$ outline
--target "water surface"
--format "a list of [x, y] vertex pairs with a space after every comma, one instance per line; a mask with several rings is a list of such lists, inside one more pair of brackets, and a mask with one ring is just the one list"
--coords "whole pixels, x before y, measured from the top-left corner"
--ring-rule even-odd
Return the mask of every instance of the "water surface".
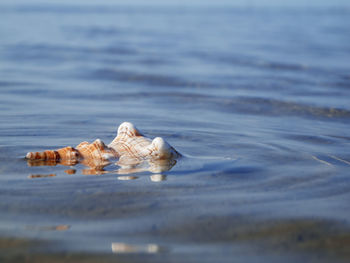
[[[293, 262], [297, 261], [338, 262], [349, 260], [350, 231], [349, 220], [350, 181], [349, 177], [350, 159], [350, 86], [349, 9], [345, 7], [319, 7], [194, 6], [87, 5], [75, 4], [10, 4], [1, 6], [0, 43], [0, 187], [0, 249], [5, 261], [30, 252], [33, 258], [60, 257], [68, 254], [81, 255], [95, 262], [106, 258], [132, 262], [144, 261], [159, 262], [231, 262], [233, 257], [238, 262]], [[108, 144], [114, 138], [118, 125], [125, 121], [132, 122], [149, 137], [162, 136], [185, 156], [169, 171], [157, 175], [147, 172], [132, 174], [134, 180], [123, 180], [109, 168], [111, 172], [103, 175], [85, 175], [83, 166], [66, 167], [61, 165], [30, 167], [24, 159], [26, 152], [53, 149], [99, 138]], [[66, 169], [76, 169], [74, 174], [66, 173]], [[120, 243], [130, 247], [120, 250]]]

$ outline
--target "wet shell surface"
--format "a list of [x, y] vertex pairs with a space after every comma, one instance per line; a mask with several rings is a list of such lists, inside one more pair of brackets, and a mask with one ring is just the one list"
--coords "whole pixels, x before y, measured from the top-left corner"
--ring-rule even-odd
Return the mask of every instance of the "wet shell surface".
[[73, 165], [81, 163], [91, 168], [87, 173], [101, 173], [104, 167], [110, 164], [113, 159], [118, 160], [117, 165], [121, 167], [119, 174], [123, 172], [130, 173], [144, 171], [158, 172], [168, 170], [176, 163], [176, 159], [182, 155], [180, 154], [162, 138], [158, 137], [152, 140], [141, 133], [132, 123], [124, 122], [119, 126], [117, 135], [113, 141], [107, 146], [99, 139], [91, 143], [85, 141], [74, 147], [69, 146], [55, 150], [49, 150], [41, 152], [27, 152], [26, 158], [30, 166], [63, 164], [61, 165]]
[[181, 155], [172, 147], [161, 137], [157, 137], [153, 140], [146, 137], [139, 131], [134, 126], [134, 125], [128, 122], [124, 122], [119, 126], [117, 135], [115, 138], [108, 146], [117, 152], [121, 162], [122, 158], [151, 159], [165, 160], [170, 159], [175, 159]]

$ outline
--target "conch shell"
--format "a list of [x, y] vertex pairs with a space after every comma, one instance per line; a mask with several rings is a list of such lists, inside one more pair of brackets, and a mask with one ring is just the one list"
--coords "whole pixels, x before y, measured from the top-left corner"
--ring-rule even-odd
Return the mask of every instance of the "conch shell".
[[129, 122], [124, 122], [119, 126], [117, 136], [107, 147], [101, 140], [97, 139], [93, 143], [83, 142], [75, 147], [67, 147], [55, 150], [50, 150], [42, 152], [31, 152], [27, 153], [28, 164], [32, 166], [39, 165], [53, 165], [57, 164], [68, 165], [73, 165], [81, 163], [92, 168], [85, 173], [101, 173], [104, 167], [110, 164], [112, 159], [119, 159], [117, 165], [121, 166], [119, 173], [130, 173], [148, 170], [152, 172], [158, 172], [170, 169], [176, 162], [176, 158], [182, 156], [162, 138], [158, 137], [152, 140], [145, 136]]
[[123, 162], [122, 158], [128, 159], [132, 158], [139, 159], [143, 159], [164, 160], [175, 159], [181, 155], [172, 147], [161, 137], [156, 137], [153, 141], [145, 136], [139, 131], [135, 128], [133, 124], [125, 122], [119, 126], [117, 135], [115, 138], [108, 146], [117, 152], [119, 158], [119, 162]]

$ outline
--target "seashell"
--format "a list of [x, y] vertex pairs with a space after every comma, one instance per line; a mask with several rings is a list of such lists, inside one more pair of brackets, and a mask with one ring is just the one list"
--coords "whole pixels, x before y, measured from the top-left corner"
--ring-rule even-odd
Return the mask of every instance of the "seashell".
[[29, 159], [28, 165], [32, 166], [41, 165], [55, 165], [58, 163], [69, 166], [77, 164], [79, 161], [83, 164], [87, 166], [101, 169], [105, 166], [109, 164], [109, 159], [117, 155], [114, 150], [107, 147], [101, 140], [97, 139], [93, 143], [83, 142], [79, 144], [76, 148], [71, 147], [67, 147], [56, 150], [50, 150], [42, 152], [31, 152], [27, 153], [26, 158]]
[[123, 158], [125, 159], [129, 157], [139, 159], [173, 159], [182, 156], [162, 138], [160, 137], [155, 138], [153, 141], [145, 136], [139, 131], [134, 127], [134, 125], [128, 122], [124, 122], [119, 126], [117, 135], [115, 138], [108, 146], [116, 151], [120, 159]]
[[26, 156], [29, 166], [50, 165], [60, 164], [69, 166], [77, 164], [79, 162], [91, 168], [83, 171], [84, 174], [102, 174], [106, 172], [102, 169], [109, 164], [113, 158], [119, 158], [117, 163], [121, 168], [120, 174], [125, 174], [142, 171], [158, 172], [169, 170], [176, 163], [175, 159], [182, 156], [162, 138], [158, 137], [152, 140], [143, 135], [134, 125], [128, 122], [124, 122], [119, 126], [117, 135], [107, 147], [102, 141], [98, 139], [91, 143], [85, 141], [81, 143], [74, 148], [70, 146], [55, 150], [51, 150], [40, 152], [29, 152]]
[[71, 160], [78, 160], [79, 156], [79, 154], [77, 150], [69, 146], [56, 150], [49, 150], [41, 152], [28, 152], [26, 156], [27, 159], [34, 160], [64, 160], [62, 159]]
[[76, 148], [78, 150], [79, 154], [81, 157], [81, 163], [87, 166], [92, 167], [97, 170], [101, 169], [107, 165], [110, 164], [110, 159], [115, 157], [116, 155], [115, 151], [112, 149], [108, 147], [99, 139], [98, 139], [93, 142], [94, 143], [89, 144], [88, 142], [83, 142], [79, 144]]

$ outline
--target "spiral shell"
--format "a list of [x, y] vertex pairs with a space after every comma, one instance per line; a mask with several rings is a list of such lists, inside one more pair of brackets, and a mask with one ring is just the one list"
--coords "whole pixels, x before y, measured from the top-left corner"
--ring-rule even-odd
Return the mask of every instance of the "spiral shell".
[[[155, 170], [162, 170], [167, 167], [171, 168], [174, 163], [170, 161], [182, 156], [162, 138], [158, 137], [153, 140], [146, 137], [129, 122], [124, 122], [119, 126], [117, 136], [107, 147], [102, 141], [98, 139], [91, 143], [85, 141], [81, 143], [74, 148], [70, 146], [55, 150], [49, 150], [41, 152], [31, 152], [27, 153], [26, 157], [30, 166], [45, 165], [54, 165], [58, 164], [67, 165], [74, 165], [79, 162], [91, 168], [88, 172], [97, 173], [101, 173], [106, 165], [110, 164], [111, 159], [115, 158], [119, 158], [118, 165], [131, 171], [141, 170], [145, 169], [142, 164], [147, 161], [150, 171]], [[165, 160], [167, 162], [161, 162], [162, 165], [157, 165], [159, 161]]]
[[28, 152], [26, 156], [27, 159], [34, 161], [47, 161], [51, 163], [58, 162], [58, 161], [67, 163], [67, 165], [73, 165], [77, 163], [78, 163], [80, 156], [79, 152], [75, 149], [72, 147], [68, 146], [68, 147], [61, 148], [56, 150], [49, 150], [41, 152]]
[[110, 163], [110, 159], [116, 156], [116, 154], [114, 150], [108, 147], [99, 139], [98, 139], [93, 142], [94, 143], [89, 144], [88, 142], [83, 142], [79, 144], [76, 148], [79, 152], [79, 153], [82, 158], [81, 163], [87, 166], [92, 167], [96, 169], [101, 169]]
[[141, 132], [136, 129], [133, 124], [128, 122], [124, 122], [119, 126], [117, 135], [115, 139], [107, 146], [113, 149], [117, 152], [120, 158], [122, 157], [127, 158], [127, 157], [139, 159], [170, 159], [182, 156], [162, 138], [158, 137], [152, 140], [142, 135]]

